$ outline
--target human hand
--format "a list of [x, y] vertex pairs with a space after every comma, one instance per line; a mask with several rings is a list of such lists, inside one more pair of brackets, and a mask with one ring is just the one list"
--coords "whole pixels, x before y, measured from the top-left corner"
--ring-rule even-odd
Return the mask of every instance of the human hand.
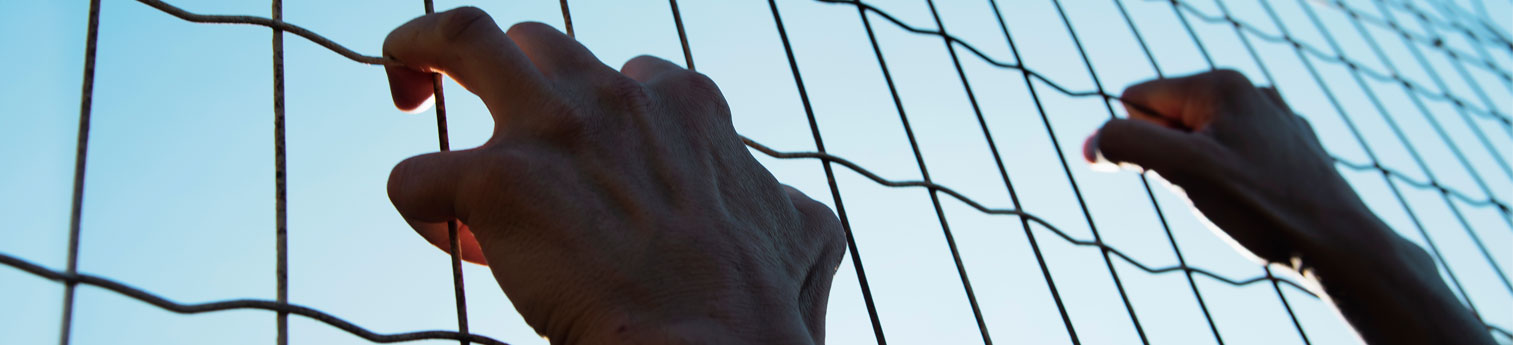
[[1184, 193], [1198, 211], [1248, 252], [1268, 262], [1297, 265], [1336, 261], [1340, 255], [1350, 255], [1349, 246], [1390, 241], [1397, 236], [1384, 227], [1339, 226], [1374, 217], [1338, 172], [1307, 121], [1293, 113], [1274, 88], [1257, 88], [1239, 72], [1220, 70], [1183, 77], [1150, 81], [1129, 87], [1122, 96], [1130, 118], [1111, 120], [1084, 144], [1084, 156], [1092, 163], [1116, 163], [1129, 168], [1153, 170]]
[[526, 321], [555, 344], [642, 343], [670, 344], [823, 343], [824, 316], [831, 280], [844, 253], [844, 233], [829, 208], [780, 183], [747, 152], [732, 125], [729, 110], [715, 84], [708, 78], [651, 56], [634, 58], [618, 72], [603, 64], [578, 42], [541, 23], [520, 23], [503, 33], [482, 10], [466, 7], [415, 19], [394, 30], [385, 41], [384, 53], [409, 67], [387, 67], [395, 105], [407, 111], [424, 106], [432, 95], [432, 71], [446, 74], [482, 98], [496, 122], [491, 139], [478, 148], [416, 156], [397, 164], [389, 179], [389, 196], [401, 215], [425, 238], [445, 251], [448, 247], [447, 221], [461, 221], [462, 258], [488, 267]]
[[1130, 167], [1155, 171], [1183, 192], [1201, 215], [1250, 253], [1268, 262], [1284, 264], [1315, 280], [1368, 344], [1493, 344], [1485, 326], [1458, 301], [1441, 280], [1434, 261], [1421, 249], [1399, 236], [1372, 214], [1334, 167], [1308, 122], [1293, 113], [1274, 88], [1257, 88], [1238, 72], [1222, 70], [1178, 78], [1155, 80], [1129, 87], [1121, 97], [1131, 118], [1111, 120], [1085, 143], [1084, 156], [1092, 162], [1115, 162]]

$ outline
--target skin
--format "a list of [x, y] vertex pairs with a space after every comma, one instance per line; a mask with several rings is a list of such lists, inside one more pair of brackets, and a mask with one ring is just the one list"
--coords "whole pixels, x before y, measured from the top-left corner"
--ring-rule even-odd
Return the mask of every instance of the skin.
[[449, 220], [463, 223], [462, 258], [489, 266], [499, 284], [526, 321], [555, 344], [820, 344], [824, 338], [824, 316], [832, 278], [844, 253], [845, 237], [837, 219], [827, 207], [780, 183], [749, 154], [732, 127], [729, 110], [715, 84], [706, 77], [653, 57], [634, 58], [618, 72], [601, 63], [580, 44], [543, 23], [520, 23], [503, 32], [484, 11], [467, 7], [414, 19], [393, 31], [384, 42], [385, 54], [409, 66], [387, 68], [396, 106], [413, 111], [432, 97], [432, 71], [446, 74], [483, 99], [496, 122], [492, 137], [479, 148], [414, 156], [395, 166], [387, 190], [397, 210], [424, 238], [446, 250]]
[[[653, 57], [636, 57], [618, 71], [603, 64], [580, 44], [543, 23], [520, 23], [503, 32], [482, 10], [466, 7], [417, 18], [394, 30], [384, 42], [384, 54], [407, 65], [387, 68], [395, 106], [410, 112], [425, 107], [432, 96], [432, 72], [448, 75], [483, 100], [496, 122], [492, 137], [479, 148], [414, 156], [395, 166], [387, 190], [398, 212], [429, 242], [448, 251], [448, 221], [460, 222], [461, 258], [487, 266], [525, 320], [554, 344], [823, 344], [828, 289], [845, 250], [844, 232], [829, 208], [778, 182], [742, 145], [719, 89], [709, 78]], [[1374, 217], [1335, 170], [1305, 121], [1293, 115], [1274, 91], [1255, 88], [1238, 73], [1222, 71], [1155, 81], [1130, 87], [1123, 98], [1153, 110], [1156, 115], [1130, 109], [1131, 119], [1112, 120], [1089, 140], [1087, 157], [1150, 169], [1186, 191], [1195, 208], [1249, 252], [1266, 261], [1287, 263], [1316, 279], [1367, 341], [1373, 344], [1492, 344], [1483, 328], [1444, 287], [1430, 258]]]
[[1434, 262], [1422, 249], [1398, 235], [1372, 213], [1337, 171], [1307, 121], [1293, 113], [1275, 89], [1256, 87], [1238, 71], [1220, 70], [1183, 77], [1150, 81], [1129, 87], [1122, 95], [1131, 118], [1110, 120], [1085, 144], [1084, 155], [1095, 164], [1117, 164], [1132, 169], [1156, 172], [1187, 197], [1193, 207], [1225, 236], [1262, 261], [1283, 264], [1316, 281], [1368, 344], [1494, 344], [1480, 320], [1463, 307], [1441, 280]]

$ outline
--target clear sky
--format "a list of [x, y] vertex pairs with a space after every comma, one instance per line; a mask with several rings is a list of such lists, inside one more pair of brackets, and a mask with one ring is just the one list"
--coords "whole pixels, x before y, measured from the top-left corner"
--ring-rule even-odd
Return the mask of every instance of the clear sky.
[[[79, 260], [81, 272], [109, 277], [182, 303], [275, 296], [271, 43], [267, 28], [188, 23], [131, 0], [103, 0]], [[436, 150], [434, 113], [405, 114], [392, 108], [382, 68], [354, 63], [296, 36], [286, 35], [290, 299], [382, 333], [457, 328], [448, 257], [417, 237], [391, 207], [383, 189], [390, 167], [406, 157]], [[1045, 113], [1043, 118], [1019, 71], [995, 67], [957, 46], [955, 50], [1024, 210], [1039, 215], [1077, 239], [1092, 239], [1095, 226], [1104, 241], [1151, 267], [1178, 263], [1161, 221], [1163, 217], [1187, 263], [1240, 281], [1264, 274], [1260, 265], [1235, 252], [1194, 217], [1186, 204], [1153, 175], [1154, 205], [1135, 173], [1096, 173], [1080, 161], [1081, 140], [1111, 116], [1100, 98], [1065, 96], [1037, 80], [1032, 84]], [[1507, 127], [1375, 78], [1358, 83], [1343, 64], [1309, 55], [1317, 81], [1291, 46], [1248, 37], [1262, 61], [1253, 60], [1232, 26], [1206, 23], [1182, 12], [1218, 66], [1240, 70], [1259, 84], [1276, 84], [1289, 103], [1316, 127], [1328, 151], [1348, 161], [1370, 163], [1370, 153], [1416, 182], [1433, 176], [1443, 185], [1477, 199], [1513, 200], [1513, 176], [1496, 160], [1513, 161], [1513, 138]], [[65, 263], [88, 1], [0, 1], [0, 65], [11, 66], [0, 89], [0, 229], [0, 251], [62, 271]], [[888, 341], [899, 344], [970, 344], [982, 342], [927, 190], [883, 187], [837, 164], [836, 177]], [[922, 175], [855, 6], [804, 0], [778, 1], [827, 150], [892, 180], [918, 180]], [[816, 149], [772, 16], [765, 1], [681, 1], [695, 66], [722, 86], [742, 134], [781, 151]], [[932, 180], [993, 208], [1015, 208], [941, 37], [910, 33], [876, 15], [868, 15]], [[1432, 241], [1487, 323], [1513, 330], [1513, 297], [1488, 261], [1513, 275], [1513, 230], [1506, 216], [1366, 171], [1340, 170], [1381, 217], [1407, 238], [1422, 245]], [[1071, 343], [1019, 218], [983, 214], [942, 193], [941, 204], [994, 341], [1036, 344]], [[1335, 51], [1301, 6], [1313, 11], [1348, 58], [1367, 69], [1397, 73], [1436, 94], [1444, 88], [1473, 107], [1513, 114], [1513, 88], [1484, 67], [1454, 61], [1432, 46], [1405, 41], [1384, 27], [1365, 23], [1359, 31], [1338, 8], [1321, 2], [1271, 1], [1290, 35], [1333, 56]], [[1116, 6], [1122, 2], [1164, 76], [1190, 74], [1210, 68], [1168, 1], [1065, 0], [1061, 1], [1103, 88], [1110, 93], [1158, 75]], [[1000, 0], [1000, 12], [1022, 57], [1011, 52], [987, 0], [941, 0], [936, 3], [946, 30], [1001, 62], [1020, 62], [1075, 92], [1098, 89], [1051, 0]], [[75, 343], [266, 344], [274, 340], [274, 314], [260, 310], [177, 315], [96, 287], [79, 288], [73, 331]], [[1137, 344], [1140, 340], [1098, 249], [1071, 245], [1041, 226], [1030, 228], [1083, 344]], [[611, 67], [644, 53], [684, 63], [668, 4], [660, 0], [578, 1], [570, 4], [577, 37]], [[1215, 341], [1183, 273], [1149, 274], [1116, 258], [1113, 265], [1147, 336], [1155, 344], [1209, 344]], [[421, 0], [286, 1], [283, 18], [366, 54], [377, 55], [386, 32], [423, 12]], [[1195, 282], [1225, 344], [1301, 344], [1272, 284], [1232, 286], [1198, 275]], [[63, 285], [0, 267], [0, 344], [52, 344], [58, 335]], [[472, 331], [515, 344], [545, 344], [520, 319], [484, 267], [468, 264], [464, 270]], [[831, 345], [875, 342], [849, 254], [834, 282], [827, 332]], [[1284, 285], [1281, 290], [1313, 344], [1359, 343], [1326, 303]], [[453, 147], [478, 146], [493, 126], [480, 101], [449, 81], [447, 102]], [[1513, 50], [1477, 44], [1444, 27], [1426, 26], [1394, 5], [1386, 13], [1418, 36], [1444, 35], [1446, 45], [1474, 59], [1490, 59], [1504, 74], [1513, 69]], [[781, 180], [834, 207], [820, 162], [813, 160], [778, 160], [754, 153]], [[564, 26], [556, 0], [474, 2], [503, 25], [528, 20]], [[290, 319], [293, 343], [366, 343], [360, 338], [296, 315]], [[176, 5], [197, 13], [269, 16], [265, 1], [171, 0]], [[913, 27], [939, 29], [924, 0], [868, 0]], [[1503, 33], [1513, 32], [1513, 4], [1506, 0], [1459, 0], [1457, 7], [1477, 9]], [[1225, 1], [1234, 17], [1272, 36], [1282, 32], [1257, 2]], [[1427, 0], [1383, 0], [1423, 8], [1438, 22], [1446, 16]], [[1353, 0], [1348, 5], [1374, 17], [1384, 16], [1374, 0]], [[1191, 0], [1196, 12], [1223, 16], [1213, 0]], [[1073, 180], [1086, 201], [1090, 225], [1071, 188]], [[464, 5], [461, 1], [437, 1], [438, 10]], [[1378, 43], [1388, 60], [1380, 60], [1366, 37]], [[1475, 234], [1491, 253], [1484, 255], [1467, 233]], [[1388, 120], [1401, 129], [1410, 144], [1401, 142]], [[1360, 140], [1346, 127], [1347, 117], [1360, 130]], [[1387, 183], [1402, 187], [1401, 203]]]

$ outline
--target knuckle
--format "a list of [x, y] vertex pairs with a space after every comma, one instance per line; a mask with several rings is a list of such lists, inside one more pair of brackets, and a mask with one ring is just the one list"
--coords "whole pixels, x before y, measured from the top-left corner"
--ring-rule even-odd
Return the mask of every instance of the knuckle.
[[670, 78], [673, 85], [672, 89], [677, 93], [681, 102], [693, 106], [702, 116], [719, 120], [726, 123], [731, 122], [731, 113], [728, 105], [715, 81], [705, 74], [689, 71], [684, 71]]
[[476, 7], [464, 6], [443, 13], [438, 19], [436, 28], [445, 41], [452, 42], [468, 41], [488, 32], [491, 26], [497, 27], [491, 17], [484, 11]]
[[1207, 79], [1211, 86], [1219, 90], [1230, 91], [1248, 90], [1255, 88], [1252, 83], [1243, 73], [1230, 69], [1221, 69], [1206, 73]]
[[644, 85], [628, 77], [621, 75], [611, 76], [602, 88], [603, 96], [608, 98], [617, 104], [625, 106], [627, 111], [634, 112], [639, 112], [643, 111], [650, 98], [648, 91]]
[[555, 30], [555, 29], [548, 25], [540, 22], [530, 21], [522, 22], [512, 25], [506, 32], [510, 37], [515, 37], [523, 35], [528, 36], [534, 36], [543, 34]]

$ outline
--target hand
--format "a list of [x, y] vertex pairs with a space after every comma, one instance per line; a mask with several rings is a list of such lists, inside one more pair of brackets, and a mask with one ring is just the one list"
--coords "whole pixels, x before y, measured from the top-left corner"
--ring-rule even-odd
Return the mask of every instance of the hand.
[[1404, 239], [1374, 216], [1335, 169], [1308, 122], [1294, 114], [1274, 88], [1257, 88], [1238, 72], [1221, 70], [1184, 77], [1150, 81], [1129, 87], [1121, 97], [1131, 117], [1109, 121], [1085, 144], [1084, 155], [1091, 161], [1112, 161], [1128, 167], [1153, 170], [1180, 189], [1203, 216], [1249, 252], [1268, 262], [1285, 264], [1318, 281], [1327, 296], [1369, 344], [1492, 344], [1485, 326], [1461, 305], [1443, 283], [1433, 261], [1423, 250]]
[[1129, 87], [1122, 96], [1130, 118], [1110, 120], [1085, 145], [1084, 154], [1092, 163], [1113, 162], [1129, 168], [1152, 170], [1184, 192], [1199, 212], [1250, 253], [1269, 262], [1292, 264], [1299, 259], [1310, 262], [1321, 256], [1334, 256], [1344, 247], [1395, 235], [1366, 229], [1327, 226], [1335, 223], [1332, 218], [1370, 212], [1335, 169], [1331, 157], [1324, 151], [1307, 121], [1293, 114], [1278, 93], [1272, 88], [1256, 88], [1239, 72], [1220, 70], [1185, 77], [1150, 81]]
[[394, 30], [384, 42], [385, 54], [409, 66], [387, 68], [396, 106], [409, 111], [424, 106], [432, 95], [432, 71], [446, 74], [483, 99], [496, 122], [492, 138], [474, 149], [426, 154], [397, 164], [389, 180], [389, 196], [400, 213], [424, 238], [446, 251], [448, 220], [461, 221], [462, 258], [488, 267], [526, 321], [555, 344], [601, 343], [668, 344], [823, 343], [823, 324], [830, 283], [844, 253], [844, 233], [829, 208], [778, 182], [747, 151], [732, 126], [729, 110], [715, 84], [708, 78], [654, 57], [635, 57], [618, 72], [603, 64], [578, 42], [541, 23], [520, 23], [503, 33], [482, 10], [466, 7], [415, 19]]

